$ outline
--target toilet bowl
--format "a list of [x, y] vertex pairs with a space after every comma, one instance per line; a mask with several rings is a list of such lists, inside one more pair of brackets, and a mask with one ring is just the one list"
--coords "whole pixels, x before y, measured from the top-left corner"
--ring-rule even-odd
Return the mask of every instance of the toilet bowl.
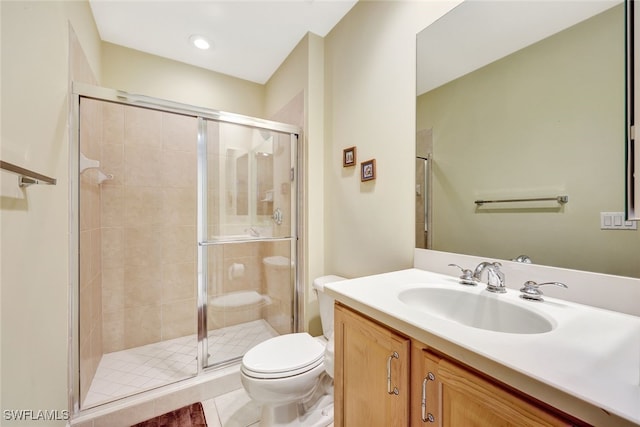
[[[333, 299], [323, 293], [324, 284], [345, 279], [338, 276], [324, 276], [314, 281], [313, 286], [317, 292], [322, 314], [323, 336], [314, 338], [305, 332], [280, 335], [265, 341], [250, 349], [243, 357], [241, 367], [241, 382], [250, 398], [262, 406], [261, 427], [323, 427], [333, 423], [333, 383], [332, 379], [333, 367], [325, 364], [334, 359], [326, 353], [328, 348], [332, 349], [333, 323]], [[331, 310], [324, 306], [328, 304]]]
[[324, 371], [323, 357], [324, 353], [324, 345], [306, 333], [297, 333], [282, 335], [266, 341], [254, 347], [246, 353], [243, 359], [242, 371], [245, 375], [243, 381], [250, 395], [261, 402], [278, 403], [290, 400], [297, 400], [303, 398], [312, 392], [318, 376]]

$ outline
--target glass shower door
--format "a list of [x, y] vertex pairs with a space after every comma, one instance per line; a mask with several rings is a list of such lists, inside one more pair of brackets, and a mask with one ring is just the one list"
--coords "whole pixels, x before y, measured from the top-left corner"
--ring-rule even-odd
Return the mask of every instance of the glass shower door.
[[70, 388], [74, 409], [81, 411], [200, 375], [205, 368], [237, 361], [251, 347], [272, 336], [296, 331], [298, 321], [297, 238], [297, 127], [108, 89], [74, 83], [72, 157], [72, 223], [78, 237], [71, 250], [79, 257], [71, 260], [78, 273], [73, 276], [71, 361], [72, 381]]
[[80, 96], [79, 113], [79, 242], [78, 327], [79, 400], [81, 409], [95, 406], [194, 376], [197, 372], [195, 315], [196, 295], [196, 252], [194, 245], [196, 234], [196, 146], [198, 126], [196, 117]]
[[202, 139], [200, 147], [200, 172], [203, 176], [201, 192], [202, 214], [199, 233], [201, 256], [201, 278], [206, 281], [201, 301], [206, 301], [206, 314], [203, 307], [200, 312], [200, 322], [207, 334], [200, 337], [207, 347], [200, 350], [207, 366], [219, 365], [239, 358], [250, 348], [273, 336], [294, 331], [296, 298], [296, 188], [295, 173], [297, 136], [291, 133], [214, 120], [203, 120], [201, 124]]

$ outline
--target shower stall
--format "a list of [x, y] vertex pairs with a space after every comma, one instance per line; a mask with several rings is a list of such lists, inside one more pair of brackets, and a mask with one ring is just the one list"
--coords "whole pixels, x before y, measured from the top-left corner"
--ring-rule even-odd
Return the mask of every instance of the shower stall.
[[72, 269], [79, 273], [72, 284], [71, 353], [71, 393], [75, 410], [83, 410], [203, 374], [215, 368], [237, 362], [249, 348], [273, 336], [299, 330], [298, 229], [298, 127], [90, 86], [73, 84], [75, 131], [72, 147], [72, 224], [78, 235], [72, 236]]

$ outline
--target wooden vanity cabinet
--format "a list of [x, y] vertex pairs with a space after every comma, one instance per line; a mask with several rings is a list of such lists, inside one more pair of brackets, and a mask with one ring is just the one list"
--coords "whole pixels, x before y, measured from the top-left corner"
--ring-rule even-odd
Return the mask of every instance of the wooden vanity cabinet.
[[334, 316], [335, 357], [334, 378], [334, 426], [339, 427], [382, 426], [388, 427], [392, 426], [405, 427], [409, 425], [409, 409], [410, 387], [409, 379], [410, 347], [410, 340], [340, 305], [336, 305]]
[[462, 366], [444, 355], [433, 352], [427, 345], [408, 338], [340, 304], [335, 305], [335, 427], [382, 426], [415, 427], [419, 426], [456, 427], [466, 426], [481, 427], [494, 427], [573, 426], [577, 424], [486, 377]]
[[426, 345], [413, 341], [412, 346], [412, 395], [411, 412], [412, 426], [421, 426], [428, 425], [444, 427], [470, 426], [483, 427], [520, 426], [524, 427], [557, 426], [571, 426], [576, 425], [538, 406], [492, 381], [471, 371], [444, 357], [431, 353]]

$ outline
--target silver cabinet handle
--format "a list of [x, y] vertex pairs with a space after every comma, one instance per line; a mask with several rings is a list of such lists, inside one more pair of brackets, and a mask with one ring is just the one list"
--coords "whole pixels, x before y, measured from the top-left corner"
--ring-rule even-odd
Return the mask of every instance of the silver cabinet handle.
[[427, 381], [434, 381], [435, 377], [433, 373], [429, 372], [425, 378], [423, 379], [422, 386], [421, 409], [421, 418], [423, 422], [434, 422], [435, 420], [432, 414], [427, 412]]
[[399, 394], [399, 391], [397, 387], [393, 387], [393, 389], [392, 390], [391, 377], [391, 365], [392, 359], [399, 359], [399, 355], [398, 353], [394, 351], [393, 354], [388, 357], [387, 362], [387, 390], [388, 394], [392, 394], [397, 395]]

